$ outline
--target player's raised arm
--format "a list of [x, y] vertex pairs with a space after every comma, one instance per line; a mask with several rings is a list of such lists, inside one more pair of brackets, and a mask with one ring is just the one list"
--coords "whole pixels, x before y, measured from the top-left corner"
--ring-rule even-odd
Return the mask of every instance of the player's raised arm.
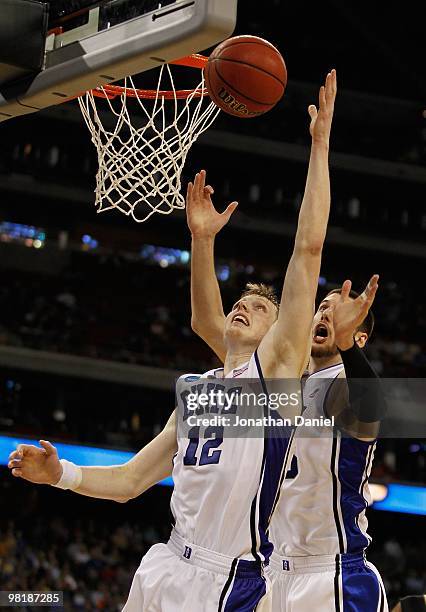
[[49, 441], [40, 440], [41, 448], [33, 445], [20, 445], [17, 450], [11, 453], [8, 465], [13, 475], [37, 484], [47, 484], [71, 490], [81, 495], [120, 502], [125, 502], [136, 497], [164, 478], [171, 475], [173, 464], [173, 456], [177, 451], [176, 428], [176, 419], [174, 411], [162, 432], [127, 463], [115, 466], [81, 467], [69, 462], [59, 459], [56, 449]]
[[220, 291], [215, 271], [214, 260], [214, 244], [216, 235], [228, 221], [237, 206], [237, 202], [232, 202], [222, 214], [216, 211], [211, 199], [213, 192], [212, 186], [206, 186], [206, 173], [203, 169], [188, 186], [186, 203], [187, 219], [192, 238], [191, 265], [191, 304], [192, 310], [191, 325], [193, 330], [207, 343], [224, 363], [226, 350], [223, 338], [225, 319]]
[[320, 269], [323, 245], [326, 233], [330, 207], [330, 185], [328, 159], [330, 135], [337, 89], [336, 71], [332, 70], [327, 76], [325, 85], [320, 88], [318, 109], [312, 104], [308, 109], [311, 120], [310, 131], [312, 138], [312, 143], [306, 187], [300, 211], [294, 249], [285, 277], [278, 318], [260, 344], [259, 353], [265, 377], [299, 376], [304, 370], [311, 340], [311, 328]]
[[330, 389], [325, 406], [328, 416], [334, 416], [338, 426], [352, 436], [364, 440], [371, 440], [377, 437], [381, 422], [385, 417], [387, 410], [386, 402], [379, 378], [364, 353], [362, 349], [368, 339], [368, 332], [362, 331], [361, 327], [374, 301], [378, 286], [379, 275], [373, 275], [363, 293], [354, 299], [350, 297], [351, 281], [347, 280], [343, 283], [342, 289], [338, 300], [330, 310], [335, 336], [335, 343], [340, 352], [344, 369]]

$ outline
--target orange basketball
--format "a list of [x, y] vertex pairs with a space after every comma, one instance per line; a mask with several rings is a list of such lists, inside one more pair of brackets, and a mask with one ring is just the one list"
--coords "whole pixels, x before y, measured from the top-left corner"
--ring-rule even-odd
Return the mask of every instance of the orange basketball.
[[253, 36], [238, 36], [226, 40], [213, 51], [205, 68], [204, 73], [207, 89], [212, 100], [224, 111], [234, 116], [242, 118], [249, 118], [261, 115], [272, 109], [283, 96], [287, 82], [287, 72], [284, 60], [279, 51], [269, 42], [261, 38]]

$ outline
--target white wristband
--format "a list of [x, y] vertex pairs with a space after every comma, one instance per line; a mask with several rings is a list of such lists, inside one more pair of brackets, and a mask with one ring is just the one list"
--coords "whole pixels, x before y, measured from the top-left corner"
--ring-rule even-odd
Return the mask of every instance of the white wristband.
[[83, 476], [81, 467], [75, 464], [64, 459], [61, 459], [60, 462], [62, 466], [63, 471], [60, 479], [57, 483], [52, 486], [66, 490], [68, 489], [73, 490], [77, 489], [80, 486]]

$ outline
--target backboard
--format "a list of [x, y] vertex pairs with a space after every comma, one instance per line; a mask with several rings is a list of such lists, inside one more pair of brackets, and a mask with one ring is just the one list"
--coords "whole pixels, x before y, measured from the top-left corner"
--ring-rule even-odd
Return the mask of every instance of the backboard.
[[3, 83], [0, 88], [0, 121], [26, 114], [63, 102], [85, 91], [161, 65], [165, 63], [206, 49], [231, 36], [236, 24], [238, 0], [162, 0], [70, 0], [66, 2], [51, 0], [48, 30], [46, 41], [43, 68], [29, 78]]

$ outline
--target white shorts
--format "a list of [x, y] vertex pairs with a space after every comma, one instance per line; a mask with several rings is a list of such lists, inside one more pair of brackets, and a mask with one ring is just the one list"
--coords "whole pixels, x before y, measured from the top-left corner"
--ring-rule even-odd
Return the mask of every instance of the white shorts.
[[273, 553], [268, 570], [268, 574], [273, 584], [272, 591], [272, 612], [388, 612], [388, 605], [382, 580], [375, 566], [365, 560], [364, 552], [352, 554], [281, 558]]
[[269, 579], [263, 575], [260, 566], [253, 561], [234, 559], [205, 549], [184, 541], [174, 530], [168, 544], [155, 544], [144, 557], [134, 577], [126, 604], [122, 612], [254, 612], [271, 612], [271, 591]]

